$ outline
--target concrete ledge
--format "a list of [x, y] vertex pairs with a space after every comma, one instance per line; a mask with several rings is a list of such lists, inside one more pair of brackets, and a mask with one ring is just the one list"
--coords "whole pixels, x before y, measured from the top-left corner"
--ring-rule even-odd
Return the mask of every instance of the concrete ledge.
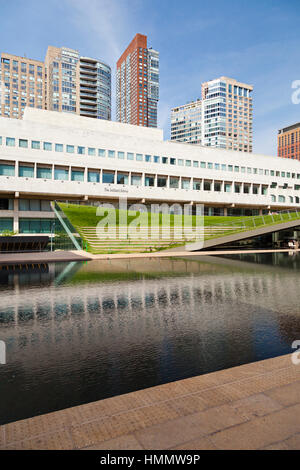
[[86, 256], [81, 251], [79, 255], [78, 253], [71, 251], [58, 251], [54, 252], [40, 252], [18, 253], [0, 253], [0, 265], [8, 265], [34, 263], [47, 263], [63, 261], [80, 261], [89, 260], [90, 258]]
[[147, 389], [7, 424], [0, 427], [0, 449], [103, 449], [107, 450], [168, 449], [300, 449], [300, 366], [293, 365], [290, 354], [276, 358], [248, 364]]

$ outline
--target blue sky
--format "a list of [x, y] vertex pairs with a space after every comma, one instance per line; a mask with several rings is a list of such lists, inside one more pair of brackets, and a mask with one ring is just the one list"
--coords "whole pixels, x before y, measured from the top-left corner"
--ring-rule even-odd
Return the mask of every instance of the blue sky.
[[[160, 51], [160, 86], [159, 125], [165, 129], [165, 138], [169, 137], [170, 108], [180, 105], [201, 96], [201, 82], [223, 75], [254, 85], [254, 153], [276, 154], [277, 130], [282, 127], [300, 121], [300, 106], [292, 103], [292, 82], [300, 79], [300, 27], [300, 0], [184, 0], [46, 0], [42, 1], [32, 0], [0, 0], [1, 25], [0, 32], [0, 51], [43, 60], [48, 45], [65, 46], [79, 50], [81, 54], [100, 58], [110, 64], [113, 70], [113, 89], [115, 80], [115, 62], [137, 32], [148, 35], [148, 45]], [[113, 98], [113, 118], [115, 114], [115, 104]]]

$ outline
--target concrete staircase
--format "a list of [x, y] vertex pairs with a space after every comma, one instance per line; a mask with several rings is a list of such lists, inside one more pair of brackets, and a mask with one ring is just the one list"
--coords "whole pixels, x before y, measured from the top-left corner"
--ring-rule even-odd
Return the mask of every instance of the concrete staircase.
[[161, 226], [149, 227], [141, 227], [133, 233], [129, 228], [127, 233], [127, 227], [121, 227], [117, 226], [114, 231], [109, 237], [104, 233], [100, 233], [95, 226], [88, 226], [86, 227], [76, 227], [77, 231], [88, 244], [92, 253], [127, 253], [152, 252], [169, 249], [179, 246], [183, 246], [183, 250], [185, 244], [203, 240], [227, 231], [233, 230], [231, 226], [215, 226], [199, 227], [197, 230], [197, 235], [193, 232], [183, 231], [178, 227], [165, 227]]

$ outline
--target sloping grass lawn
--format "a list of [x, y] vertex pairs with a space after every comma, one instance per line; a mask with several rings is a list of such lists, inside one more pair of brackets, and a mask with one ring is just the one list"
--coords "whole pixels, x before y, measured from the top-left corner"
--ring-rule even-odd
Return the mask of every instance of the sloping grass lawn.
[[[88, 206], [72, 204], [59, 203], [59, 205], [73, 225], [79, 228], [82, 227], [95, 227], [102, 218], [102, 217], [96, 215], [97, 208], [93, 206]], [[241, 220], [247, 219], [247, 217], [234, 217], [212, 216], [204, 216], [204, 225], [209, 226], [219, 224], [228, 224], [231, 222], [237, 222]], [[116, 208], [116, 225], [127, 223], [128, 224], [134, 220], [138, 216], [130, 211], [120, 211]], [[141, 225], [144, 221], [145, 225], [151, 225], [151, 213], [143, 213], [141, 216]], [[170, 222], [171, 226], [180, 225], [180, 220], [181, 216], [170, 214]], [[161, 213], [158, 216], [154, 222], [154, 225], [162, 225], [166, 224], [166, 219], [165, 221]], [[188, 216], [186, 220], [195, 224], [196, 220], [196, 216]]]

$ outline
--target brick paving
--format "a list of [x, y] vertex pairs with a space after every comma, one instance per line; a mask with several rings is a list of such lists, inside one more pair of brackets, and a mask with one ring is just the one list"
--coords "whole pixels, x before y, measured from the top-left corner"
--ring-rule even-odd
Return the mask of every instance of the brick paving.
[[185, 450], [226, 449], [300, 449], [300, 366], [293, 365], [290, 354], [278, 357], [150, 388], [7, 424], [0, 427], [0, 449], [70, 449], [99, 450], [178, 449]]

